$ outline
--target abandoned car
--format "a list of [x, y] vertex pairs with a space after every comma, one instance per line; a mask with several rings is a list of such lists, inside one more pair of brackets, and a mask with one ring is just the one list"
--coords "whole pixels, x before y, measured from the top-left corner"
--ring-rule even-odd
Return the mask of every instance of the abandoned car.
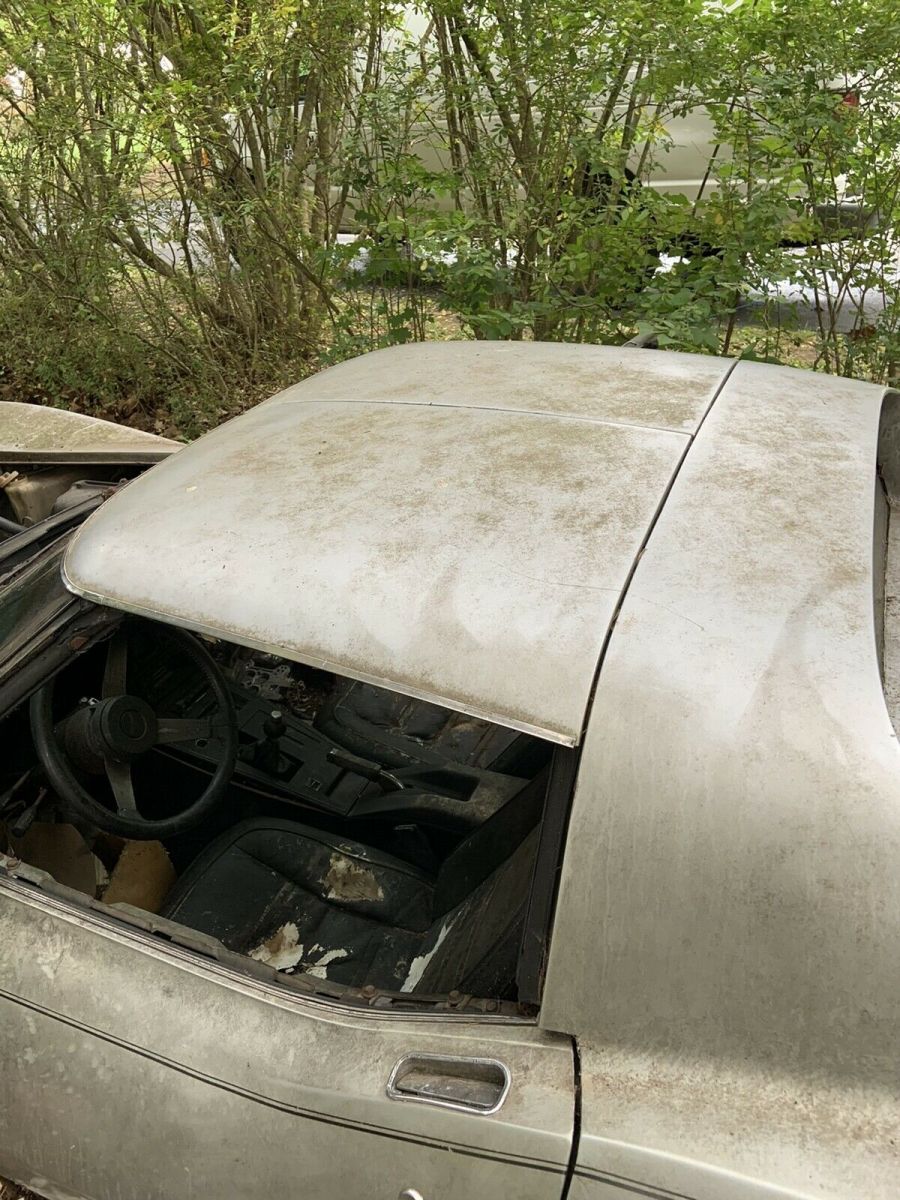
[[315, 1197], [724, 1200], [893, 1199], [900, 1179], [900, 531], [900, 396], [876, 385], [764, 364], [622, 347], [454, 342], [380, 350], [313, 376], [185, 447], [80, 415], [18, 404], [0, 405], [0, 1114], [0, 1174], [59, 1200]]

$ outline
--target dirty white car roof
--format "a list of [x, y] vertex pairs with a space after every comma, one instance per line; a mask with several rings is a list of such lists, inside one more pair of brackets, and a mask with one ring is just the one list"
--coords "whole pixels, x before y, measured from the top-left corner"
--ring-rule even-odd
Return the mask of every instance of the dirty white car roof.
[[156, 435], [83, 414], [55, 408], [19, 402], [0, 402], [0, 461], [9, 464], [22, 462], [43, 463], [90, 462], [141, 463], [154, 462], [181, 447], [181, 443]]
[[88, 598], [385, 686], [570, 745], [580, 738], [603, 644], [631, 570], [690, 439], [733, 364], [727, 360], [592, 345], [435, 343], [376, 352], [315, 375], [213, 432], [128, 486], [90, 518], [71, 546], [64, 567], [70, 588]]

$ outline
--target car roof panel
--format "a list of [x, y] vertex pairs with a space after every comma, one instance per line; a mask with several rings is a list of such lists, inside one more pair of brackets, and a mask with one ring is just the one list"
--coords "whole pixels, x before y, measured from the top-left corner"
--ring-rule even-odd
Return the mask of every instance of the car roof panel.
[[380, 401], [396, 404], [424, 404], [537, 412], [693, 433], [732, 367], [734, 360], [669, 351], [640, 350], [630, 347], [557, 343], [448, 341], [422, 343], [385, 349], [349, 360], [300, 382], [266, 402], [273, 405], [313, 400]]
[[[359, 399], [290, 402], [282, 395], [221, 427], [127, 486], [90, 518], [71, 545], [64, 567], [71, 590], [92, 599], [384, 686], [569, 745], [579, 741], [602, 647], [631, 570], [689, 440], [683, 432], [515, 408], [370, 401], [360, 385]], [[594, 382], [596, 394], [616, 389], [615, 368]]]

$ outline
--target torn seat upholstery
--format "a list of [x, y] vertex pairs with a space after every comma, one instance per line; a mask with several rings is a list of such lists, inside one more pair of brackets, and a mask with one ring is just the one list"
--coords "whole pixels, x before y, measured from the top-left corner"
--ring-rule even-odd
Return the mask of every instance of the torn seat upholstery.
[[227, 948], [354, 987], [369, 984], [385, 990], [444, 994], [454, 988], [481, 996], [506, 996], [513, 984], [531, 882], [548, 771], [544, 771], [458, 846], [433, 878], [396, 858], [334, 834], [289, 821], [263, 818], [240, 823], [210, 845], [187, 870], [169, 897], [163, 915], [219, 939]]

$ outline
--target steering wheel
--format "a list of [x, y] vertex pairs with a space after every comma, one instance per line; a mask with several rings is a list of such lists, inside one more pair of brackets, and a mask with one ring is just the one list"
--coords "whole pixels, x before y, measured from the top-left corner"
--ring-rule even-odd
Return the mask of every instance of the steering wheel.
[[[235, 713], [227, 683], [217, 663], [194, 636], [173, 626], [155, 625], [152, 634], [173, 643], [181, 656], [188, 659], [203, 678], [216, 704], [215, 714], [198, 718], [160, 717], [146, 700], [127, 691], [128, 627], [120, 627], [109, 643], [99, 699], [90, 699], [58, 725], [54, 724], [53, 707], [56, 679], [51, 679], [32, 696], [30, 707], [31, 730], [38, 758], [56, 794], [74, 813], [101, 829], [130, 839], [158, 839], [181, 833], [200, 822], [221, 800], [232, 775], [239, 746]], [[134, 792], [131, 764], [156, 746], [214, 738], [221, 740], [222, 754], [204, 793], [176, 814], [154, 819], [141, 814]], [[78, 775], [105, 773], [111, 786], [115, 811], [91, 794], [81, 782]]]

